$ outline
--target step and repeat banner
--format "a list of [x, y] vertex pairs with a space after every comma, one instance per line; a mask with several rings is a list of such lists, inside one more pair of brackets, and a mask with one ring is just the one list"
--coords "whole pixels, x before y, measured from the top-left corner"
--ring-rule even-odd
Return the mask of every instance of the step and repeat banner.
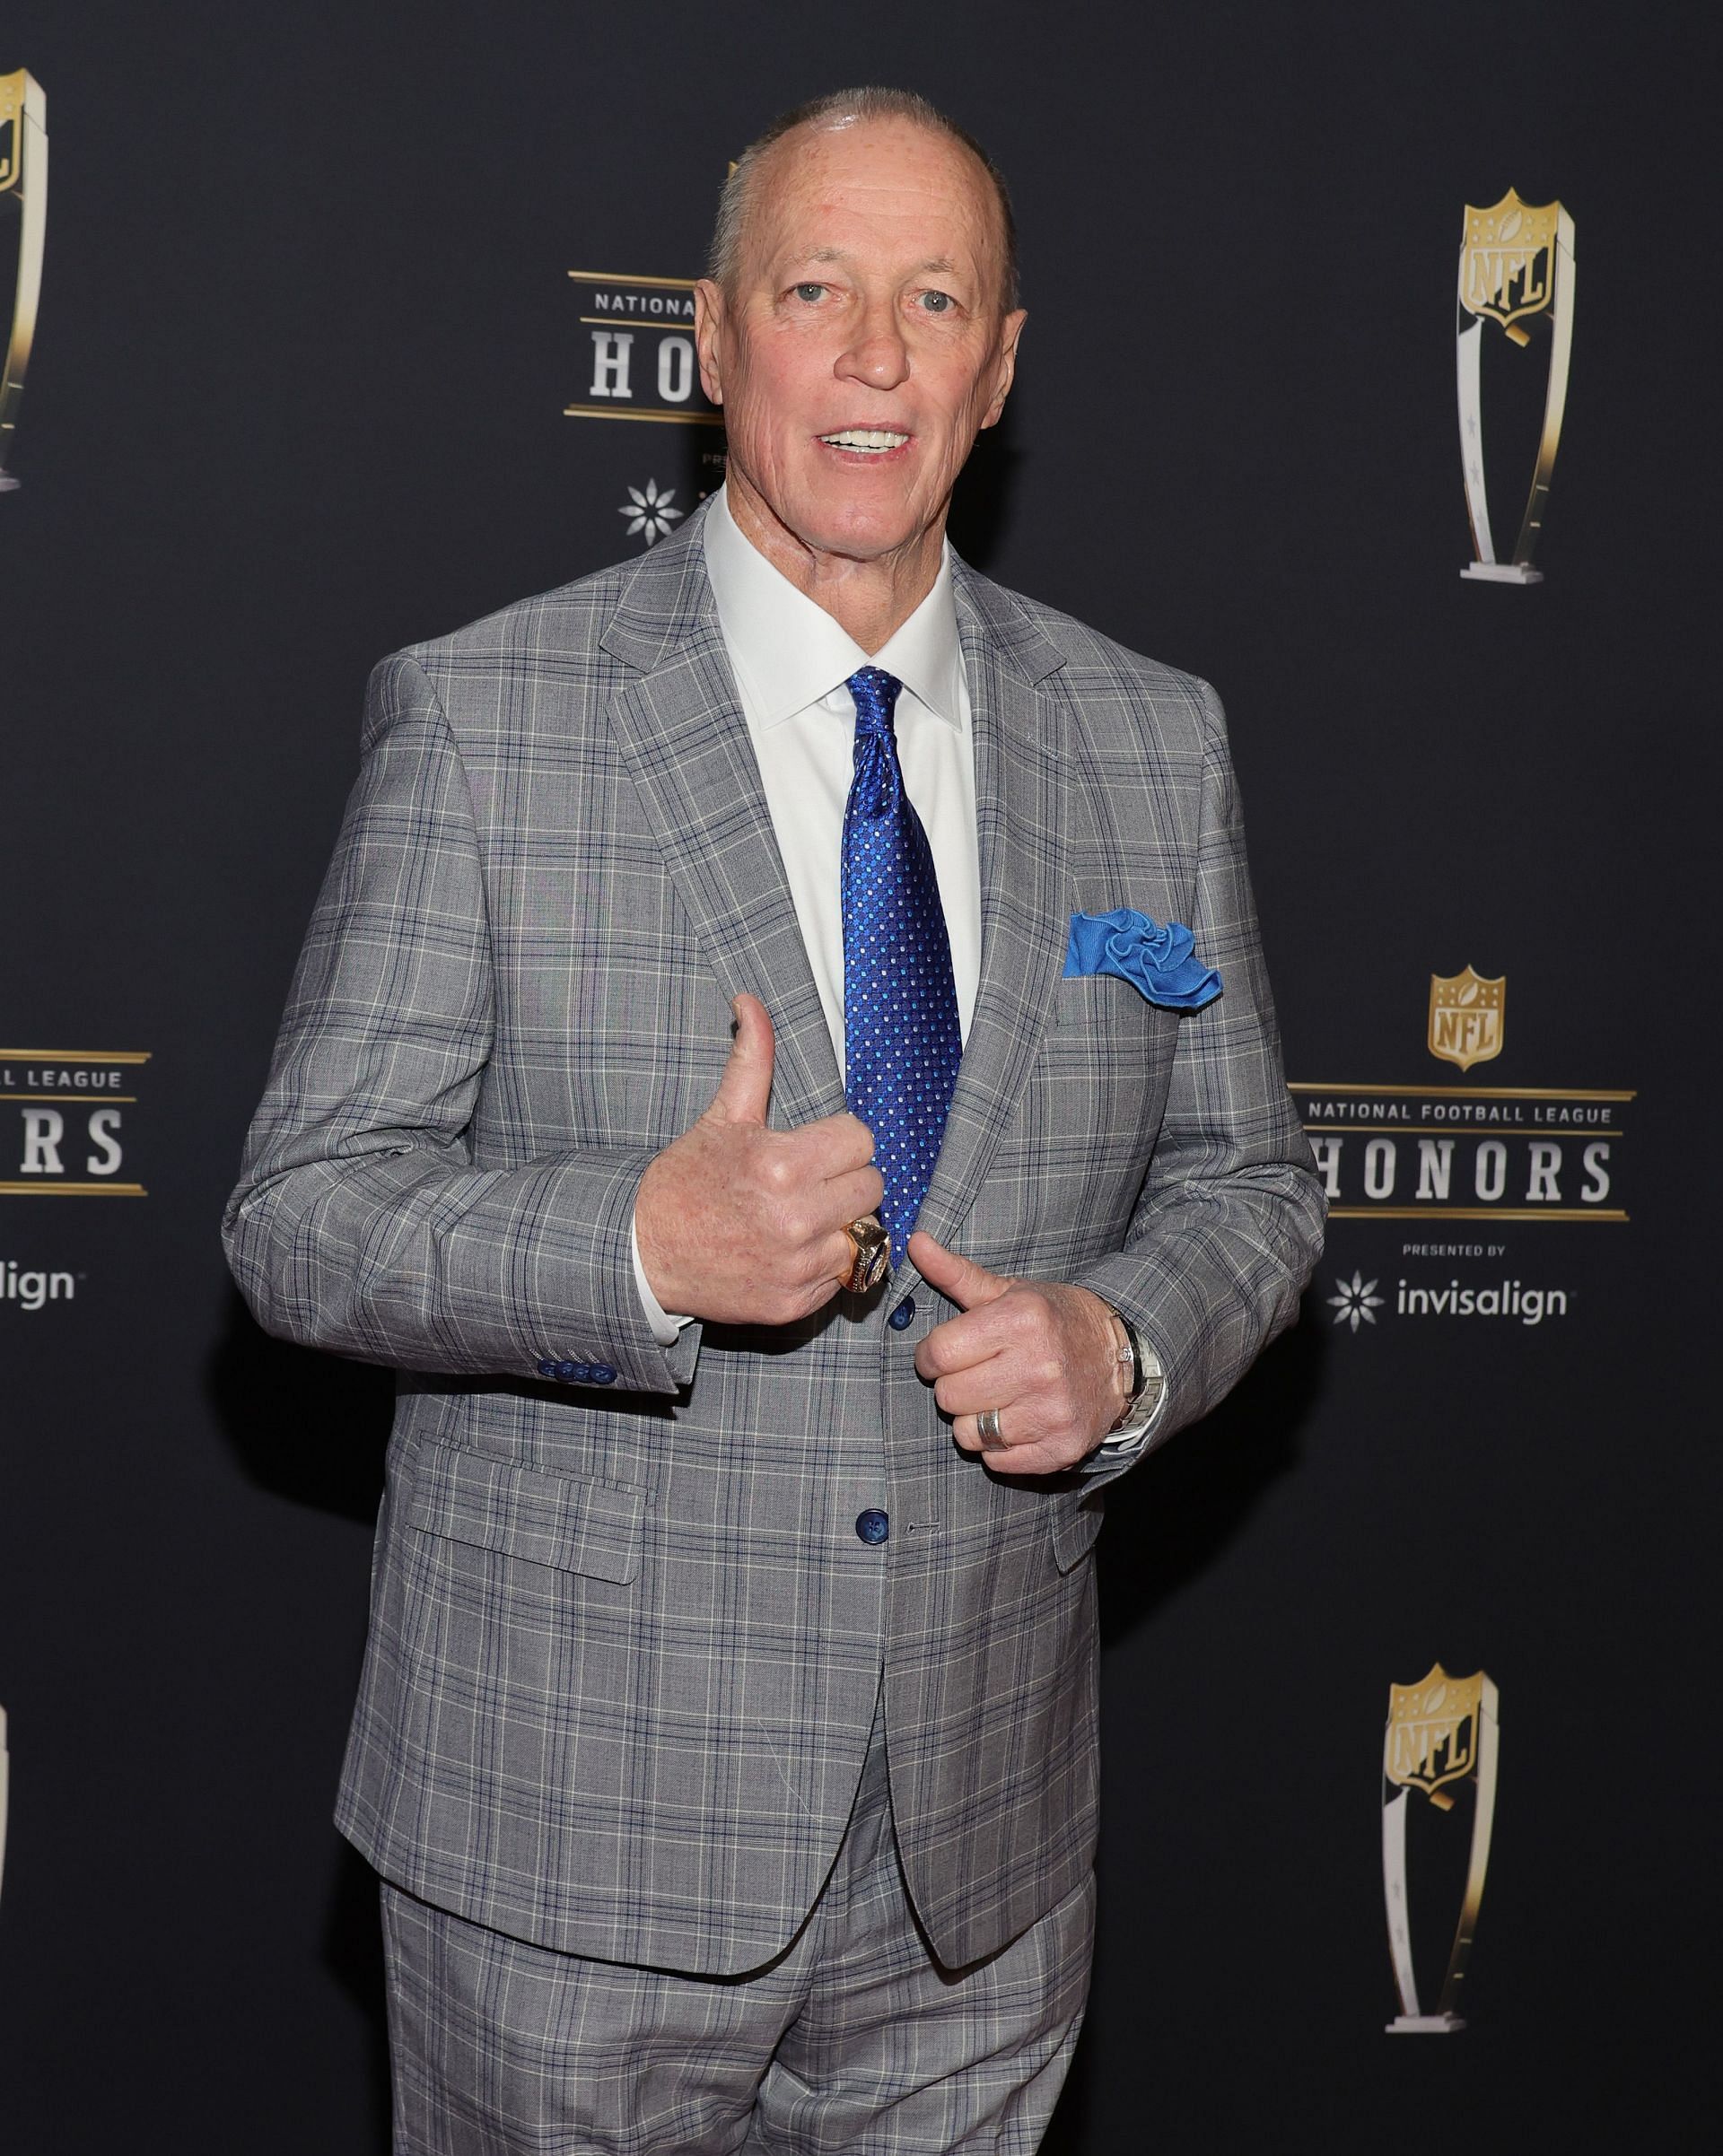
[[1700, 2145], [1717, 1901], [1706, 1853], [1718, 1329], [1710, 1306], [1719, 1135], [1709, 1096], [1717, 805], [1714, 502], [1698, 479], [1713, 396], [1716, 301], [1704, 255], [1713, 12], [1252, 7], [765, 9], [285, 5], [263, 20], [203, 0], [47, 7], [0, 17], [0, 2144], [29, 2156], [132, 2146], [359, 2156], [388, 2146], [386, 2068], [373, 1883], [328, 1821], [361, 1645], [390, 1377], [264, 1339], [226, 1282], [216, 1226], [356, 755], [362, 688], [379, 655], [661, 542], [723, 479], [724, 432], [695, 368], [691, 293], [726, 163], [778, 109], [846, 81], [917, 87], [984, 139], [1013, 184], [1030, 315], [1013, 404], [961, 483], [953, 538], [988, 573], [1215, 683], [1228, 705], [1293, 1090], [1333, 1209], [1303, 1318], [1222, 1408], [1114, 1490], [1100, 1558], [1106, 1662], [1101, 1922], [1091, 2017], [1049, 2149], [1391, 2152]]

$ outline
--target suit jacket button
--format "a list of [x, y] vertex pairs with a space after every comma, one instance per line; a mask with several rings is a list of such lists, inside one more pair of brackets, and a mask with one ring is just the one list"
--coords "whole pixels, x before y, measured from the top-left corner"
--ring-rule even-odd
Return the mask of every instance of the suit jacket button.
[[613, 1366], [599, 1362], [589, 1366], [589, 1375], [591, 1383], [601, 1385], [614, 1384], [618, 1374]]
[[573, 1360], [563, 1360], [556, 1365], [555, 1374], [559, 1381], [569, 1384], [577, 1382], [582, 1373], [583, 1366]]
[[556, 1361], [549, 1359], [540, 1359], [537, 1365], [537, 1374], [547, 1380], [556, 1380], [560, 1374], [560, 1366]]
[[914, 1297], [911, 1295], [905, 1296], [890, 1313], [887, 1322], [894, 1329], [900, 1331], [906, 1329], [914, 1321], [915, 1314]]
[[887, 1512], [877, 1508], [867, 1508], [859, 1514], [855, 1523], [855, 1532], [864, 1543], [876, 1546], [882, 1544], [888, 1540], [889, 1532], [889, 1521]]

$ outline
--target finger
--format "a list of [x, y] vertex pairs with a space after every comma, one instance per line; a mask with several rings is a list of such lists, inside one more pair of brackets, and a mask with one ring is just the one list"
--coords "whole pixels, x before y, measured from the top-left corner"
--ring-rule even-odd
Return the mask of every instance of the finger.
[[854, 1247], [847, 1235], [839, 1232], [823, 1241], [818, 1253], [818, 1278], [828, 1286], [821, 1299], [827, 1299], [832, 1287], [847, 1287], [854, 1267], [855, 1256]]
[[[990, 1430], [984, 1441], [981, 1433], [979, 1414], [972, 1412], [955, 1417], [952, 1426], [952, 1435], [958, 1446], [967, 1453], [981, 1453], [991, 1462], [994, 1455], [1010, 1452], [1012, 1442], [1010, 1427], [1013, 1413], [1011, 1406], [1000, 1407], [995, 1404], [993, 1410], [999, 1416], [998, 1431]], [[1021, 1423], [1022, 1410], [1016, 1410], [1016, 1420]], [[1019, 1432], [1027, 1440], [1028, 1432]]]
[[764, 1124], [769, 1103], [774, 1061], [774, 1038], [771, 1020], [762, 1001], [750, 994], [738, 994], [732, 1004], [736, 1032], [727, 1063], [709, 1111], [726, 1122]]
[[931, 1328], [920, 1343], [915, 1358], [916, 1372], [930, 1384], [949, 1375], [989, 1363], [996, 1357], [1019, 1349], [1023, 1343], [1009, 1307], [981, 1306], [972, 1313], [959, 1314]]
[[846, 1174], [868, 1165], [873, 1157], [874, 1139], [870, 1129], [852, 1114], [842, 1113], [800, 1127], [794, 1135], [798, 1144], [809, 1156], [813, 1173], [825, 1178]]
[[941, 1412], [952, 1417], [973, 1417], [989, 1407], [1002, 1410], [1024, 1397], [1001, 1357], [994, 1357], [939, 1378], [933, 1388], [936, 1402]]
[[875, 1169], [862, 1168], [822, 1185], [819, 1193], [819, 1210], [822, 1225], [844, 1225], [876, 1213], [884, 1195], [883, 1180]]
[[924, 1231], [916, 1231], [909, 1239], [907, 1249], [909, 1259], [928, 1283], [965, 1311], [990, 1303], [1004, 1294], [1012, 1284], [1010, 1279], [994, 1274], [971, 1260], [947, 1250]]
[[984, 1449], [979, 1456], [983, 1464], [996, 1473], [1024, 1477], [1067, 1472], [1083, 1458], [1082, 1453], [1039, 1441], [993, 1451]]

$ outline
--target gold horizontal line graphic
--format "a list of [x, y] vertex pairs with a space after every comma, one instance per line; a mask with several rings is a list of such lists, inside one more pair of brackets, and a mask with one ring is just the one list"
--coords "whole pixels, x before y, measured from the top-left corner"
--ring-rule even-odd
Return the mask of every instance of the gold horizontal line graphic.
[[564, 415], [611, 419], [652, 421], [666, 423], [720, 425], [723, 423], [722, 415], [680, 412], [652, 408], [627, 409], [602, 406], [572, 405], [564, 409]]
[[669, 322], [691, 330], [694, 325], [692, 317], [675, 316], [667, 318], [661, 317], [615, 315], [601, 317], [580, 317], [579, 321], [584, 325], [609, 327], [618, 322], [637, 323], [651, 327], [660, 327]]
[[570, 278], [599, 284], [641, 285], [669, 289], [693, 290], [695, 279], [619, 273], [602, 273], [572, 268], [567, 274]]
[[135, 1104], [139, 1096], [120, 1095], [103, 1091], [72, 1092], [0, 1093], [0, 1102], [53, 1101], [80, 1102], [86, 1101], [100, 1101], [105, 1104]]
[[1638, 1097], [1635, 1090], [1475, 1087], [1443, 1084], [1414, 1085], [1379, 1085], [1288, 1081], [1288, 1090], [1292, 1093], [1325, 1093], [1365, 1095], [1382, 1095], [1487, 1099], [1558, 1099], [1627, 1102]]
[[1433, 1125], [1415, 1125], [1390, 1122], [1339, 1123], [1317, 1121], [1302, 1124], [1307, 1132], [1320, 1134], [1325, 1132], [1437, 1135], [1450, 1136], [1504, 1133], [1542, 1137], [1547, 1136], [1617, 1138], [1626, 1135], [1620, 1127], [1594, 1125], [1585, 1126], [1467, 1124], [1454, 1122]]
[[31, 1049], [0, 1048], [0, 1059], [8, 1059], [72, 1064], [144, 1064], [152, 1059], [149, 1052], [97, 1052]]
[[1458, 1208], [1435, 1202], [1418, 1207], [1330, 1207], [1329, 1218], [1415, 1220], [1526, 1221], [1547, 1220], [1587, 1220], [1622, 1223], [1630, 1218], [1626, 1211], [1614, 1209], [1552, 1206], [1516, 1209], [1500, 1207]]
[[0, 1182], [0, 1196], [17, 1195], [51, 1195], [145, 1197], [147, 1193], [144, 1186], [136, 1183], [73, 1183], [46, 1178], [36, 1182]]

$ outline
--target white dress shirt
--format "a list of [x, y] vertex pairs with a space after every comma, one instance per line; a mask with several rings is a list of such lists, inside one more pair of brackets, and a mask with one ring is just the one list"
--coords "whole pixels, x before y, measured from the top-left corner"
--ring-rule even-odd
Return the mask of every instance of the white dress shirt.
[[[864, 664], [881, 668], [903, 683], [894, 722], [905, 787], [929, 839], [949, 935], [961, 1034], [966, 1043], [976, 996], [980, 961], [980, 885], [971, 708], [953, 600], [949, 546], [930, 593], [879, 651], [870, 654], [826, 611], [791, 583], [741, 533], [722, 491], [712, 500], [702, 526], [706, 570], [786, 878], [841, 1072], [844, 1068], [844, 952], [841, 890], [842, 835], [853, 769], [855, 707], [845, 682]], [[635, 1242], [633, 1259], [642, 1303], [660, 1345], [669, 1346], [687, 1320], [663, 1312], [646, 1279]]]
[[949, 940], [961, 1033], [966, 1040], [975, 999], [980, 958], [980, 888], [970, 705], [958, 637], [948, 548], [928, 596], [877, 653], [867, 653], [832, 615], [797, 589], [741, 534], [721, 491], [710, 506], [703, 528], [707, 572], [801, 934], [842, 1070], [844, 1065], [844, 953], [840, 886], [843, 825], [853, 771], [855, 708], [845, 681], [870, 663], [902, 681], [894, 726], [906, 790], [929, 838]]

